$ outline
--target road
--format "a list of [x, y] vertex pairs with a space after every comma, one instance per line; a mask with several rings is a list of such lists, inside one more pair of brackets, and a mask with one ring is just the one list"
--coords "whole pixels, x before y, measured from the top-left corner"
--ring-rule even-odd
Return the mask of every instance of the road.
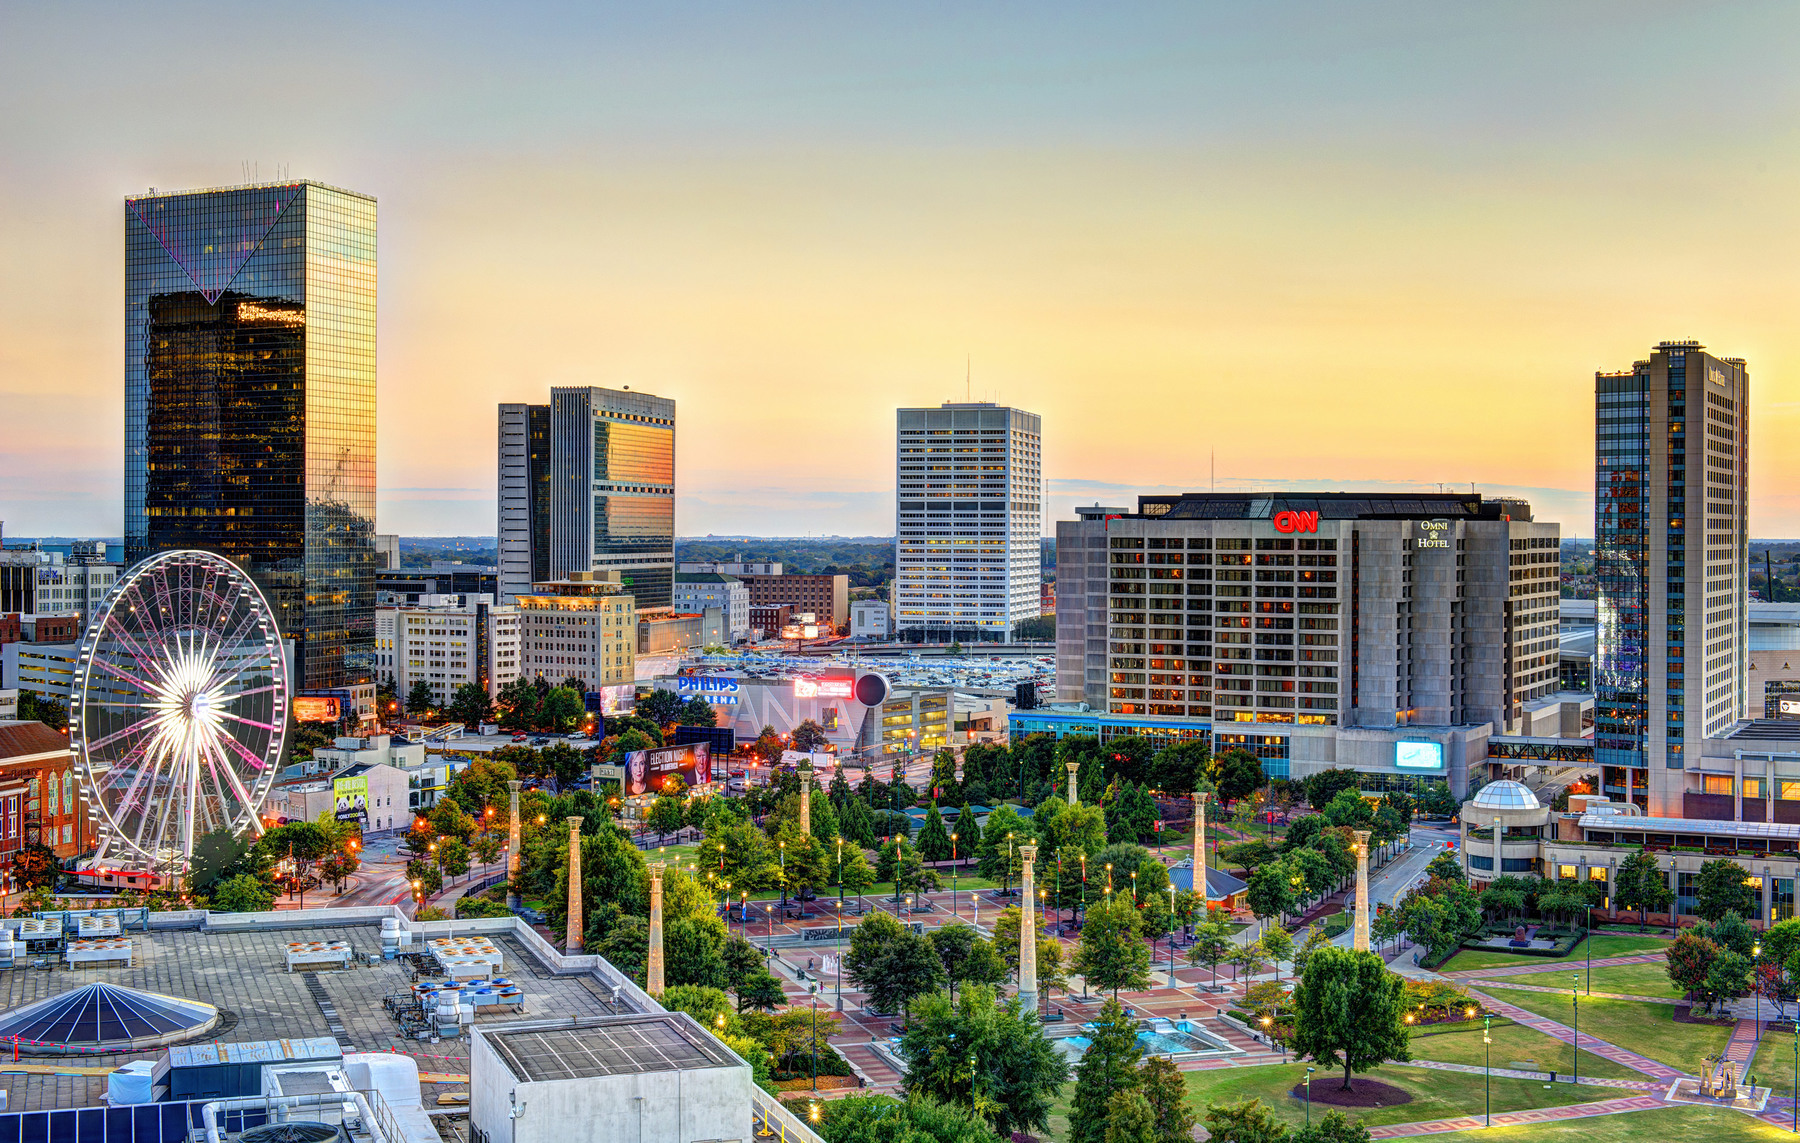
[[[1394, 904], [1415, 886], [1423, 881], [1425, 867], [1437, 856], [1445, 851], [1445, 844], [1458, 836], [1453, 829], [1415, 826], [1409, 833], [1409, 850], [1379, 870], [1371, 873], [1371, 904]], [[1349, 947], [1355, 938], [1352, 927], [1332, 939], [1334, 944]], [[1353, 909], [1352, 903], [1346, 902], [1345, 909]]]

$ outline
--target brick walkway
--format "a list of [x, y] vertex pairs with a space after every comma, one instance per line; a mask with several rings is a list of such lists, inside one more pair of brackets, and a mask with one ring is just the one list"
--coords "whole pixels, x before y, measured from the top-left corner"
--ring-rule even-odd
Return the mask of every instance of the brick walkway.
[[1753, 1058], [1762, 1033], [1762, 1027], [1754, 1020], [1739, 1020], [1733, 1030], [1725, 1051], [1726, 1060], [1747, 1065]]
[[1583, 1033], [1578, 1044], [1574, 1030], [1567, 1025], [1541, 1017], [1520, 1007], [1506, 1003], [1472, 988], [1470, 993], [1482, 1000], [1495, 1013], [1507, 1016], [1519, 1024], [1547, 1034], [1565, 1043], [1576, 1043], [1579, 1048], [1623, 1065], [1655, 1079], [1675, 1079], [1686, 1074], [1664, 1064]]
[[[1585, 969], [1590, 963], [1584, 959], [1575, 961], [1545, 959], [1545, 963], [1508, 966], [1484, 969], [1461, 970], [1440, 974], [1449, 978], [1461, 980], [1512, 976], [1579, 968]], [[1664, 953], [1649, 954], [1634, 954], [1602, 958], [1592, 961], [1593, 968], [1659, 962], [1665, 960]]]
[[[1538, 1123], [1555, 1122], [1652, 1109], [1667, 1105], [1656, 1097], [1644, 1095], [1590, 1103], [1493, 1114], [1493, 1126], [1520, 1126]], [[1369, 1129], [1371, 1139], [1404, 1138], [1463, 1131], [1481, 1130], [1487, 1123], [1483, 1115], [1374, 1127]]]

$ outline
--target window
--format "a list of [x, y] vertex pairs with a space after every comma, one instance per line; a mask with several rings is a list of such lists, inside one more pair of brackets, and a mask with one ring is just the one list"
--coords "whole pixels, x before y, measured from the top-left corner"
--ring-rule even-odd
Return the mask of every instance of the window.
[[1698, 876], [1697, 872], [1678, 871], [1676, 875], [1676, 894], [1675, 909], [1680, 914], [1694, 915], [1697, 909], [1697, 886]]
[[1731, 796], [1734, 792], [1734, 779], [1728, 775], [1713, 775], [1709, 774], [1703, 776], [1703, 792], [1708, 795], [1718, 795]]
[[1577, 867], [1573, 865], [1563, 864], [1558, 866], [1558, 880], [1572, 880], [1577, 879], [1578, 875]]
[[1764, 796], [1763, 789], [1763, 779], [1746, 777], [1742, 783], [1742, 796], [1747, 799], [1760, 799]]
[[1771, 878], [1770, 922], [1773, 923], [1792, 918], [1794, 914], [1794, 894], [1795, 880], [1791, 878]]
[[1493, 869], [1493, 857], [1469, 854], [1468, 861], [1471, 868], [1490, 871]]
[[1777, 784], [1778, 798], [1782, 800], [1800, 800], [1800, 781], [1788, 780], [1779, 780]]

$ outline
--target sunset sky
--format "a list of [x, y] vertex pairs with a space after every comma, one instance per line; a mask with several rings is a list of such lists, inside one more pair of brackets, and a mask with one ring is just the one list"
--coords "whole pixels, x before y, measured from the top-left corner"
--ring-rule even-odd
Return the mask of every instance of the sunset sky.
[[1753, 535], [1800, 537], [1800, 4], [943, 4], [139, 5], [7, 4], [0, 12], [0, 510], [8, 535], [119, 535], [122, 521], [122, 196], [147, 189], [239, 184], [244, 162], [374, 194], [380, 201], [379, 527], [404, 534], [493, 533], [495, 403], [545, 399], [550, 384], [629, 385], [678, 400], [680, 534], [892, 534], [894, 407], [974, 396], [1041, 412], [1052, 521], [1075, 504], [1207, 487], [1215, 449], [1219, 488], [1468, 488], [1527, 496], [1568, 535], [1592, 536], [1592, 372], [1627, 367], [1660, 339], [1691, 338], [1750, 363]]

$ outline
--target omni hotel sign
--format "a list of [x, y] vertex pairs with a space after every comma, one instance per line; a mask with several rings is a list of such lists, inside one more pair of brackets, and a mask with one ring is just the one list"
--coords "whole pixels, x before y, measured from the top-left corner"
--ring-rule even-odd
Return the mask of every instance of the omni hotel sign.
[[1415, 548], [1450, 548], [1450, 543], [1446, 535], [1451, 525], [1445, 521], [1431, 520], [1418, 522], [1419, 535], [1415, 542]]

